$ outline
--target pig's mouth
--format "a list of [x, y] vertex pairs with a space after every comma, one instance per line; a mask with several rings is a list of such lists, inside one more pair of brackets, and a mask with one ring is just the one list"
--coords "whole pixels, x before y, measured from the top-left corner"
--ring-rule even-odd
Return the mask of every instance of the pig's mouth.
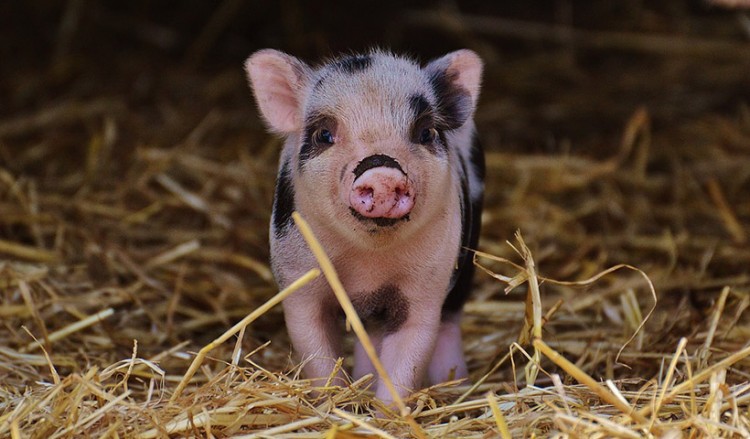
[[408, 214], [399, 218], [375, 217], [368, 217], [360, 213], [356, 210], [350, 206], [350, 211], [353, 217], [362, 222], [368, 224], [372, 225], [373, 224], [378, 227], [392, 227], [402, 222], [408, 222], [410, 218]]

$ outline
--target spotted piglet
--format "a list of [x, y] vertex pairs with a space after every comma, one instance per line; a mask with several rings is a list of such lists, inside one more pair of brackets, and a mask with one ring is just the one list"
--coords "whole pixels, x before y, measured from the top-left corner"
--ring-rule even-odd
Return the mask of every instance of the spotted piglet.
[[[267, 49], [251, 55], [245, 66], [260, 111], [272, 132], [285, 136], [275, 194], [270, 237], [272, 270], [280, 287], [284, 288], [317, 264], [290, 216], [295, 209], [307, 220], [332, 261], [358, 313], [367, 326], [383, 365], [403, 397], [421, 386], [425, 377], [432, 384], [467, 376], [459, 324], [462, 308], [469, 292], [474, 270], [468, 248], [477, 248], [483, 192], [484, 156], [476, 137], [473, 116], [479, 95], [482, 70], [482, 60], [471, 50], [457, 50], [422, 66], [410, 59], [380, 51], [337, 58], [315, 68], [285, 53]], [[304, 374], [313, 379], [329, 377], [342, 350], [342, 312], [327, 282], [320, 277], [286, 299], [283, 305], [287, 327], [297, 355], [305, 362]], [[358, 378], [375, 371], [362, 346], [356, 344], [353, 377]], [[382, 381], [376, 386], [376, 396], [389, 403], [392, 399]]]

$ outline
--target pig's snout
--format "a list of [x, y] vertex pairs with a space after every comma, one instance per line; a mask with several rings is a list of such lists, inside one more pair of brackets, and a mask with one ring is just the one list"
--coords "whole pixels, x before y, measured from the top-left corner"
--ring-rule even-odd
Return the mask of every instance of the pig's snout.
[[349, 196], [349, 203], [355, 214], [367, 218], [378, 219], [376, 218], [398, 219], [405, 218], [411, 211], [414, 205], [415, 194], [406, 174], [399, 167], [381, 166], [368, 169], [360, 174], [354, 181]]

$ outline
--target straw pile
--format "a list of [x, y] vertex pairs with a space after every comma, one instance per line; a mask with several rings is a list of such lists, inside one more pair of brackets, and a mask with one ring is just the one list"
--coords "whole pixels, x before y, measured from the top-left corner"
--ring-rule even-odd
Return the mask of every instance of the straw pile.
[[[17, 112], [2, 111], [0, 133], [0, 438], [310, 437], [750, 437], [750, 133], [750, 55], [747, 44], [730, 37], [700, 53], [700, 45], [662, 46], [646, 57], [654, 41], [605, 37], [606, 47], [589, 47], [596, 55], [613, 47], [642, 57], [642, 66], [602, 68], [603, 80], [588, 78], [563, 50], [541, 59], [530, 54], [500, 66], [489, 60], [486, 87], [477, 119], [488, 154], [487, 194], [475, 292], [465, 311], [464, 336], [472, 383], [448, 383], [415, 393], [404, 410], [383, 408], [372, 396], [369, 377], [345, 387], [311, 388], [291, 354], [277, 300], [289, 291], [278, 293], [268, 267], [267, 230], [279, 142], [264, 133], [255, 114], [238, 64], [210, 73], [165, 67], [162, 85], [137, 82], [128, 86], [147, 88], [140, 96], [115, 76], [111, 84], [73, 81], [70, 91], [50, 99], [48, 94], [78, 68], [61, 61], [54, 73], [25, 72], [6, 80]], [[486, 51], [497, 35], [469, 16], [462, 31]], [[499, 22], [494, 26], [509, 38], [536, 43], [535, 34], [513, 33], [513, 23]], [[434, 29], [443, 18], [405, 14], [405, 22]], [[654, 91], [673, 80], [694, 87], [662, 95]], [[623, 89], [657, 96], [650, 100], [614, 97]], [[299, 283], [318, 275], [333, 276], [323, 263]], [[717, 42], [719, 32], [693, 40]], [[532, 103], [544, 95], [555, 105]]]

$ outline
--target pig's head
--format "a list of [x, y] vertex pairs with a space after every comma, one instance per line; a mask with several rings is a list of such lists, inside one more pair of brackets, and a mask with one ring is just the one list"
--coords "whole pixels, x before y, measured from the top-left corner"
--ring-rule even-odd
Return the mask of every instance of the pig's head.
[[334, 59], [315, 69], [296, 58], [274, 50], [262, 50], [252, 55], [246, 63], [247, 74], [261, 113], [271, 130], [286, 137], [274, 215], [274, 228], [277, 237], [281, 237], [290, 226], [290, 209], [299, 210], [317, 229], [332, 230], [356, 243], [391, 236], [395, 233], [408, 234], [428, 223], [438, 215], [449, 215], [451, 194], [459, 192], [457, 176], [461, 166], [456, 152], [450, 143], [450, 133], [466, 125], [472, 117], [479, 94], [482, 64], [478, 56], [470, 50], [456, 51], [422, 66], [411, 60], [380, 51]]

